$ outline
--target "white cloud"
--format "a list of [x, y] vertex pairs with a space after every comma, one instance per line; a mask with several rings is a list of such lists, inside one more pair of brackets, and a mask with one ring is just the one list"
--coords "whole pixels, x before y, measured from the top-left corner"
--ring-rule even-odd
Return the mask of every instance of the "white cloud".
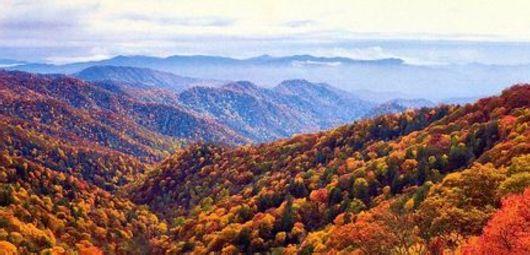
[[[197, 0], [193, 1], [101, 0], [78, 0], [70, 1], [54, 0], [32, 1], [0, 0], [0, 47], [70, 47], [72, 51], [64, 52], [65, 56], [92, 56], [132, 52], [139, 54], [169, 54], [190, 50], [194, 53], [207, 52], [222, 53], [230, 55], [241, 54], [241, 45], [248, 45], [242, 48], [250, 49], [268, 43], [275, 43], [277, 48], [285, 44], [329, 43], [362, 38], [401, 38], [479, 40], [517, 40], [530, 41], [530, 16], [527, 12], [530, 8], [530, 2], [525, 0], [513, 0], [508, 2], [493, 0], [462, 0], [458, 1], [414, 0], [389, 1], [383, 0], [295, 0], [289, 1], [247, 0]], [[349, 49], [342, 53], [362, 58], [392, 55], [381, 48], [371, 48]], [[98, 47], [105, 48], [106, 54], [86, 54], [84, 50]], [[47, 59], [62, 58], [55, 54]]]
[[105, 55], [100, 54], [96, 55], [76, 56], [52, 56], [45, 59], [50, 63], [55, 64], [61, 64], [77, 62], [81, 62], [94, 61], [107, 59], [112, 56], [108, 55]]

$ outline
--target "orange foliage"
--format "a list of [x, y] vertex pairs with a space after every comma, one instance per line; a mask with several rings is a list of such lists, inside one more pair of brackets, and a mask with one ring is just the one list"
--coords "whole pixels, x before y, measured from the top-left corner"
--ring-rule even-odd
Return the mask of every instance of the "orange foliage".
[[530, 188], [527, 188], [523, 194], [510, 196], [504, 199], [502, 207], [499, 211], [495, 213], [484, 229], [483, 235], [481, 236], [464, 249], [467, 254], [477, 254], [516, 255], [530, 254]]
[[0, 255], [14, 255], [18, 254], [17, 251], [17, 247], [9, 242], [5, 241], [0, 241]]
[[310, 197], [311, 201], [319, 202], [322, 203], [326, 203], [328, 198], [328, 190], [324, 188], [321, 189], [315, 190], [314, 190], [310, 193]]

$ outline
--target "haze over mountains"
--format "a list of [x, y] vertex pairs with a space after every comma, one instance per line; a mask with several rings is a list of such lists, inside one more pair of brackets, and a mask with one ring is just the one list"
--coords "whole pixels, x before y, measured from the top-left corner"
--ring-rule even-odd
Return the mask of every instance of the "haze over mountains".
[[530, 14], [530, 1], [348, 0], [231, 1], [105, 0], [0, 0], [0, 255], [234, 255], [238, 254], [291, 255], [530, 255]]
[[506, 84], [511, 84], [527, 80], [530, 76], [527, 71], [529, 66], [525, 64], [503, 65], [489, 65], [476, 63], [454, 64], [435, 64], [411, 65], [398, 58], [387, 58], [368, 60], [360, 60], [342, 57], [317, 57], [309, 55], [296, 55], [281, 57], [275, 57], [266, 55], [247, 59], [200, 55], [188, 56], [177, 55], [163, 58], [137, 55], [139, 56], [119, 56], [99, 61], [83, 62], [59, 65], [36, 63], [25, 63], [7, 68], [25, 71], [43, 73], [56, 73], [73, 74], [91, 66], [100, 65], [126, 66], [147, 68], [169, 72], [182, 76], [196, 77], [206, 80], [217, 80], [224, 81], [247, 80], [261, 86], [272, 87], [284, 80], [297, 79], [301, 78], [316, 82], [325, 82], [347, 91], [368, 90], [372, 93], [378, 92], [385, 93], [392, 91], [407, 92], [403, 95], [408, 98], [423, 98], [439, 102], [449, 98], [457, 97], [462, 98], [475, 98], [500, 92]]
[[[482, 99], [473, 104], [436, 106], [369, 118], [318, 133], [302, 134], [272, 142], [240, 146], [225, 146], [281, 136], [308, 124], [321, 125], [356, 117], [365, 110], [376, 109], [355, 96], [327, 85], [299, 80], [285, 81], [270, 90], [247, 82], [233, 82], [217, 87], [191, 87], [178, 92], [165, 88], [113, 80], [89, 82], [59, 74], [35, 74], [17, 71], [0, 71], [0, 250], [14, 253], [147, 254], [273, 253], [288, 254], [334, 253], [393, 254], [405, 250], [419, 250], [437, 254], [448, 251], [475, 254], [527, 253], [529, 188], [530, 154], [530, 85], [520, 85], [507, 89], [500, 95]], [[390, 104], [417, 105], [415, 101], [393, 100]]]

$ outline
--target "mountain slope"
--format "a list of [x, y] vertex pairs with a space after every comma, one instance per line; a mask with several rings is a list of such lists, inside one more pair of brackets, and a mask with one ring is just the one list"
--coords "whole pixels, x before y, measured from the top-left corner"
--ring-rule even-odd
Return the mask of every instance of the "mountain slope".
[[350, 93], [335, 88], [323, 83], [311, 83], [305, 80], [287, 80], [274, 87], [274, 91], [281, 94], [297, 97], [301, 103], [300, 107], [304, 109], [309, 109], [315, 117], [319, 117], [320, 126], [330, 127], [337, 124], [349, 122], [362, 116], [372, 107], [372, 103], [360, 99]]
[[372, 105], [368, 102], [362, 101], [347, 93], [333, 88], [327, 85], [311, 83], [303, 80], [294, 80], [285, 82], [272, 89], [265, 89], [248, 82], [232, 82], [218, 88], [197, 87], [186, 90], [179, 94], [179, 102], [197, 111], [208, 115], [253, 140], [261, 142], [289, 136], [296, 133], [314, 131], [324, 129], [357, 119]]
[[[117, 197], [110, 193], [86, 182], [84, 178], [78, 178], [66, 173], [59, 172], [45, 167], [32, 158], [26, 159], [4, 150], [0, 155], [0, 251], [5, 252], [13, 250], [13, 254], [32, 254], [36, 253], [53, 254], [109, 254], [135, 254], [158, 253], [166, 249], [158, 244], [163, 242], [160, 237], [165, 231], [165, 221], [159, 219], [146, 208], [140, 207], [126, 199]], [[0, 140], [7, 138], [2, 136]]]
[[[1, 72], [2, 87], [10, 93], [3, 93], [7, 97], [1, 102], [6, 102], [2, 110], [3, 114], [27, 120], [33, 119], [44, 124], [61, 124], [66, 130], [73, 129], [80, 129], [84, 122], [98, 122], [76, 132], [78, 136], [85, 136], [85, 138], [94, 139], [99, 143], [110, 143], [109, 147], [113, 147], [112, 142], [116, 140], [130, 138], [136, 142], [159, 151], [164, 151], [168, 149], [168, 141], [178, 139], [233, 143], [246, 141], [230, 130], [209, 119], [204, 118], [180, 106], [154, 103], [148, 103], [136, 100], [116, 91], [110, 91], [94, 84], [81, 81], [70, 77], [58, 75], [37, 75], [19, 72]], [[98, 131], [91, 135], [83, 133], [98, 126], [106, 130], [103, 135]], [[119, 148], [121, 151], [135, 155], [142, 156], [125, 148]], [[125, 142], [116, 142], [116, 147], [122, 147]], [[54, 115], [55, 110], [65, 114], [59, 115]], [[59, 118], [70, 118], [61, 123]], [[113, 132], [115, 137], [105, 137]], [[155, 155], [153, 151], [143, 155]], [[47, 112], [47, 116], [37, 116]]]
[[[64, 75], [41, 75], [0, 71], [0, 250], [24, 254], [216, 254], [261, 253], [284, 254], [486, 254], [525, 254], [530, 226], [527, 222], [530, 187], [530, 85], [517, 85], [495, 96], [462, 106], [442, 105], [364, 119], [323, 132], [299, 135], [269, 143], [236, 147], [223, 145], [224, 139], [237, 140], [237, 132], [184, 106], [157, 102], [157, 95], [140, 96], [122, 91], [127, 85], [85, 82]], [[230, 113], [239, 116], [252, 116], [281, 106], [295, 114], [299, 106], [322, 105], [321, 113], [344, 110], [331, 102], [347, 103], [355, 98], [323, 85], [296, 81], [278, 90], [264, 89], [247, 82], [235, 82], [200, 95], [222, 99]], [[180, 146], [182, 136], [207, 141]], [[177, 152], [154, 166], [176, 144]], [[255, 117], [263, 119], [288, 113], [283, 112], [273, 115]]]
[[500, 204], [500, 199], [511, 192], [519, 192], [529, 185], [518, 173], [525, 174], [530, 170], [530, 132], [528, 128], [530, 117], [530, 85], [510, 87], [497, 97], [485, 98], [472, 105], [428, 108], [364, 120], [329, 131], [310, 135], [302, 135], [268, 144], [231, 148], [200, 144], [181, 150], [166, 160], [142, 183], [138, 183], [130, 192], [136, 202], [148, 204], [161, 217], [179, 222], [172, 235], [175, 241], [172, 247], [181, 252], [241, 252], [328, 253], [389, 254], [403, 250], [420, 249], [435, 254], [448, 250], [465, 249], [468, 239], [480, 234], [488, 219]]
[[[304, 80], [293, 80], [285, 81], [272, 89], [267, 89], [248, 82], [230, 82], [222, 86], [207, 86], [209, 81], [189, 80], [184, 81], [170, 74], [143, 68], [129, 67], [98, 66], [87, 68], [76, 75], [87, 80], [97, 80], [96, 84], [108, 90], [124, 93], [138, 100], [190, 108], [227, 126], [241, 135], [253, 141], [261, 142], [286, 137], [296, 133], [316, 131], [349, 122], [362, 116], [372, 107], [371, 103], [359, 99], [345, 91], [341, 91], [326, 84], [311, 83]], [[186, 86], [191, 87], [175, 94]], [[173, 79], [166, 79], [169, 75]], [[173, 86], [178, 83], [182, 85]]]
[[258, 98], [249, 94], [235, 91], [223, 88], [216, 88], [197, 87], [184, 91], [179, 96], [179, 101], [193, 109], [210, 116], [240, 133], [256, 141], [265, 141], [281, 137], [285, 137], [297, 132], [310, 129], [310, 124], [301, 122], [298, 116], [294, 115], [293, 112], [269, 101]]

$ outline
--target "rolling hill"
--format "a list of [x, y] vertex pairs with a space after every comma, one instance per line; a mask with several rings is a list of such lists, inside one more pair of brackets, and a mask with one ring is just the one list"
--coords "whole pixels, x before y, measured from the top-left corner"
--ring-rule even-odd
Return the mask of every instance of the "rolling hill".
[[[291, 136], [296, 133], [316, 131], [332, 127], [352, 121], [366, 114], [374, 105], [368, 101], [364, 101], [349, 93], [338, 89], [326, 84], [309, 82], [305, 80], [287, 80], [272, 88], [265, 88], [246, 81], [231, 82], [221, 85], [195, 79], [185, 86], [179, 83], [181, 79], [173, 80], [177, 85], [171, 85], [172, 80], [164, 80], [160, 76], [161, 72], [148, 69], [131, 67], [98, 66], [87, 68], [76, 75], [81, 78], [88, 76], [88, 80], [96, 81], [96, 85], [112, 91], [122, 93], [141, 101], [151, 102], [187, 108], [213, 119], [252, 141], [263, 142]], [[173, 75], [168, 73], [162, 73], [166, 75]]]
[[35, 125], [35, 129], [58, 138], [68, 137], [68, 140], [82, 141], [103, 146], [144, 159], [158, 159], [162, 156], [179, 141], [190, 140], [201, 140], [215, 142], [236, 143], [247, 142], [244, 138], [240, 137], [232, 131], [213, 121], [179, 106], [156, 103], [142, 102], [116, 90], [112, 91], [92, 83], [85, 82], [71, 77], [60, 75], [42, 75], [19, 72], [12, 72], [0, 71], [0, 84], [2, 91], [2, 97], [0, 114], [14, 121], [24, 121]]
[[[527, 251], [525, 238], [510, 234], [505, 245], [495, 237], [499, 230], [486, 225], [491, 216], [504, 217], [495, 213], [503, 197], [523, 192], [529, 185], [530, 151], [528, 122], [530, 118], [530, 85], [519, 85], [504, 91], [501, 96], [486, 98], [465, 106], [444, 106], [425, 108], [363, 120], [325, 132], [303, 135], [267, 144], [234, 148], [205, 144], [200, 144], [183, 149], [162, 162], [143, 182], [138, 182], [130, 192], [134, 201], [147, 205], [162, 218], [173, 219], [178, 223], [172, 233], [174, 240], [169, 246], [173, 251], [205, 254], [211, 252], [308, 254], [319, 253], [392, 254], [399, 251], [439, 253], [452, 251], [463, 252], [481, 249], [485, 254]], [[512, 231], [528, 236], [530, 226], [527, 224]], [[488, 241], [480, 238], [483, 233], [494, 236]], [[530, 190], [518, 203], [526, 203]], [[520, 211], [522, 217], [528, 217], [527, 211]], [[500, 242], [497, 248], [489, 242]]]
[[[195, 87], [186, 90], [191, 98], [202, 98], [224, 103], [201, 109], [146, 100], [122, 90], [131, 84], [86, 82], [69, 76], [0, 71], [0, 250], [20, 253], [83, 254], [225, 254], [252, 253], [305, 254], [317, 253], [348, 254], [443, 254], [528, 254], [530, 183], [530, 85], [515, 85], [496, 96], [480, 99], [475, 104], [426, 107], [364, 119], [316, 133], [301, 134], [267, 143], [229, 146], [226, 141], [248, 141], [231, 127], [206, 115], [226, 108], [226, 116], [236, 116], [267, 124], [269, 117], [296, 113], [298, 107], [310, 108], [314, 104], [324, 108], [306, 112], [307, 116], [339, 111], [355, 114], [340, 106], [356, 99], [324, 84], [312, 84], [301, 80], [287, 81], [271, 89], [264, 89], [247, 82], [234, 82], [218, 88]], [[250, 117], [284, 108], [292, 111], [274, 115]]]

